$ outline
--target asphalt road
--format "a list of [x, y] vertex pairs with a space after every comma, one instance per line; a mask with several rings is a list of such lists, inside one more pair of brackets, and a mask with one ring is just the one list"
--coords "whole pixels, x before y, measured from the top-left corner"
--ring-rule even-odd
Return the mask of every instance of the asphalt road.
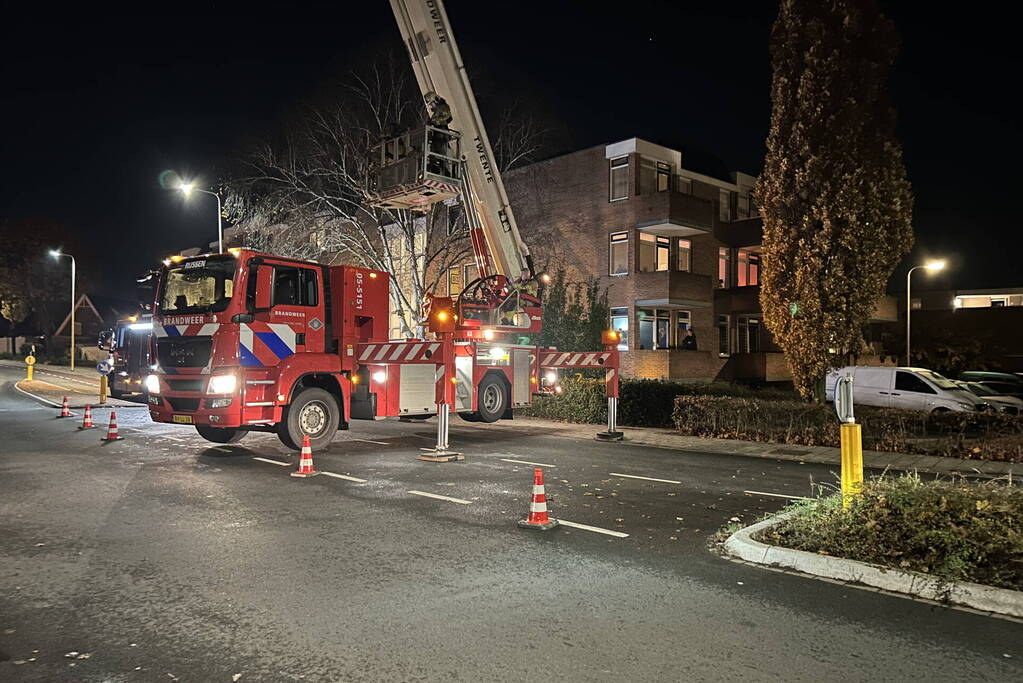
[[[287, 475], [298, 461], [273, 436], [252, 434], [236, 446], [213, 447], [187, 427], [151, 424], [144, 408], [117, 408], [123, 441], [101, 444], [101, 430], [83, 431], [13, 388], [21, 373], [0, 367], [0, 681], [174, 681], [240, 681], [513, 680], [1021, 680], [1023, 624], [729, 562], [707, 550], [707, 537], [734, 518], [747, 522], [786, 503], [783, 498], [743, 492], [810, 495], [813, 482], [835, 482], [832, 467], [575, 440], [516, 429], [513, 421], [490, 426], [453, 422], [452, 444], [467, 453], [465, 463], [436, 464], [416, 461], [417, 448], [433, 443], [435, 423], [357, 422], [314, 458], [318, 469], [366, 481], [323, 476], [300, 480]], [[555, 517], [629, 535], [621, 538], [574, 527], [536, 533], [515, 526], [528, 507], [533, 466], [514, 461], [543, 463]], [[464, 502], [409, 494], [417, 490]], [[108, 412], [97, 408], [96, 423], [105, 424]]]

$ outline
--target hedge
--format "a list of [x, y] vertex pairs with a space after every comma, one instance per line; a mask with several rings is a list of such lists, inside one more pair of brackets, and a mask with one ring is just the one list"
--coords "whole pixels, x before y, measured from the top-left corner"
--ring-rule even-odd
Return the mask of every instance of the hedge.
[[[790, 400], [797, 396], [794, 392], [775, 389], [755, 389], [737, 385], [673, 382], [625, 379], [620, 382], [619, 392], [618, 423], [626, 426], [672, 428], [675, 397], [680, 396], [738, 396]], [[562, 394], [535, 397], [532, 407], [521, 409], [519, 414], [579, 423], [602, 424], [607, 421], [607, 406], [604, 380], [582, 377], [569, 377], [562, 380]]]
[[[724, 384], [705, 384], [643, 380], [623, 380], [620, 384], [618, 424], [638, 427], [675, 428], [684, 435], [806, 445], [839, 447], [839, 426], [831, 406], [800, 401], [794, 392], [768, 388], [762, 389]], [[1023, 418], [997, 413], [948, 412], [929, 415], [924, 412], [858, 407], [856, 411], [857, 420], [863, 427], [864, 448], [874, 450], [988, 460], [1023, 462]], [[537, 397], [531, 407], [518, 410], [519, 414], [579, 423], [606, 424], [605, 382], [601, 379], [574, 377], [563, 380], [561, 394]]]
[[[916, 411], [856, 407], [857, 422], [862, 425], [863, 444], [866, 449], [977, 459], [1023, 462], [1023, 419], [999, 413], [944, 412], [932, 414]], [[675, 400], [674, 423], [680, 433], [694, 436], [741, 439], [754, 441], [839, 447], [840, 443], [838, 423], [831, 406], [794, 401], [768, 401], [744, 398], [678, 396]]]

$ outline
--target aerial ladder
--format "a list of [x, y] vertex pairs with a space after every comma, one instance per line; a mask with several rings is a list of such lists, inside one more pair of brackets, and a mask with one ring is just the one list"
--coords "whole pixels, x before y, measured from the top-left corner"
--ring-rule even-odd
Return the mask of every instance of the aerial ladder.
[[468, 222], [469, 234], [479, 275], [478, 279], [467, 283], [454, 304], [460, 336], [467, 339], [481, 338], [485, 329], [490, 339], [527, 339], [541, 332], [542, 316], [539, 295], [541, 275], [536, 272], [529, 250], [521, 236], [483, 121], [445, 10], [440, 0], [390, 0], [421, 93], [431, 115], [422, 129], [382, 142], [374, 151], [377, 173], [375, 205], [384, 208], [428, 210], [432, 204], [459, 196]]
[[[523, 402], [529, 394], [549, 386], [559, 370], [599, 369], [605, 371], [609, 429], [597, 437], [616, 441], [622, 437], [617, 428], [618, 370], [617, 332], [607, 330], [602, 338], [603, 352], [577, 353], [536, 346], [536, 337], [542, 330], [540, 279], [527, 246], [522, 238], [442, 0], [390, 0], [417, 82], [429, 114], [423, 128], [383, 141], [374, 149], [375, 177], [373, 204], [382, 209], [430, 210], [433, 204], [458, 198], [464, 208], [479, 277], [466, 285], [456, 298], [430, 296], [427, 329], [446, 346], [451, 343], [455, 365], [474, 357], [473, 386], [480, 387], [488, 356], [499, 364], [509, 362], [524, 373], [520, 380], [507, 383], [524, 391]], [[454, 385], [460, 380], [439, 369], [444, 378], [437, 395], [439, 426], [438, 451], [446, 448], [448, 407], [456, 403]], [[522, 356], [521, 365], [513, 359], [516, 352]]]

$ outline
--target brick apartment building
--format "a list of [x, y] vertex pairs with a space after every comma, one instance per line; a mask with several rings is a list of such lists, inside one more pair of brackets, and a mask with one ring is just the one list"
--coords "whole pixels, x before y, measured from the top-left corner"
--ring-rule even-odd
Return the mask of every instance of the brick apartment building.
[[[584, 280], [594, 276], [608, 290], [612, 327], [622, 332], [623, 376], [767, 382], [790, 380], [787, 364], [762, 323], [759, 299], [762, 222], [751, 199], [755, 177], [735, 171], [728, 182], [685, 169], [681, 152], [635, 138], [565, 154], [507, 174], [510, 199], [524, 225], [519, 205], [531, 206], [528, 193], [542, 186], [545, 196], [529, 217], [529, 231], [556, 235], [565, 252], [560, 262], [571, 279]], [[894, 301], [884, 300], [876, 315], [878, 322], [896, 320]], [[696, 335], [696, 350], [686, 350], [684, 340], [688, 329]]]

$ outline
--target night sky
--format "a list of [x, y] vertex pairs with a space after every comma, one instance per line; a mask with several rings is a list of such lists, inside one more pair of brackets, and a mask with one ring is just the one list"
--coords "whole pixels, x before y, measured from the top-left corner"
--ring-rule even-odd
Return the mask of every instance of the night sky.
[[[168, 254], [216, 239], [215, 200], [201, 196], [187, 202], [158, 184], [159, 173], [169, 168], [212, 184], [252, 142], [266, 136], [303, 105], [368, 61], [401, 48], [399, 33], [386, 0], [353, 3], [182, 3], [144, 6], [88, 5], [88, 11], [70, 14], [39, 2], [6, 8], [0, 33], [0, 119], [1, 125], [0, 220], [45, 223], [66, 234], [63, 246], [80, 257], [80, 270], [102, 293], [130, 295], [133, 278]], [[706, 10], [678, 2], [483, 2], [448, 0], [446, 5], [486, 119], [516, 104], [550, 127], [550, 155], [634, 136], [689, 150], [705, 172], [715, 166], [759, 173], [770, 112], [768, 36], [776, 9], [772, 2], [729, 3]], [[925, 13], [909, 3], [886, 2], [904, 43], [891, 83], [909, 175], [916, 194], [914, 262], [931, 255], [949, 258], [950, 272], [927, 283], [924, 274], [914, 284], [960, 287], [1023, 286], [1017, 263], [1021, 136], [1019, 111], [1013, 106], [1021, 66], [1014, 27], [975, 4], [970, 12]]]

